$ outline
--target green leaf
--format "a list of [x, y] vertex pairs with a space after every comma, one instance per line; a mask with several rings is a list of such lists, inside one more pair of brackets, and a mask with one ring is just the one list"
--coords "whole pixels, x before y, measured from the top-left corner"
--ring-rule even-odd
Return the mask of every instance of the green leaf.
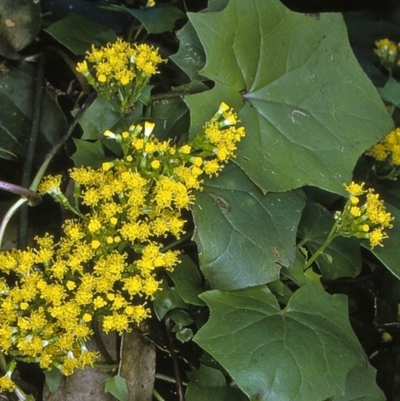
[[73, 140], [75, 145], [77, 149], [75, 153], [71, 157], [76, 167], [85, 166], [89, 166], [95, 168], [100, 167], [105, 160], [104, 149], [101, 140], [98, 140], [94, 142], [90, 142], [74, 138]]
[[332, 401], [385, 401], [386, 397], [377, 385], [375, 380], [376, 374], [376, 370], [369, 364], [366, 366], [358, 366], [351, 370], [347, 378], [345, 395], [334, 397]]
[[48, 387], [51, 393], [52, 393], [56, 392], [59, 387], [61, 380], [63, 376], [60, 370], [54, 367], [50, 370], [44, 370], [46, 384]]
[[344, 193], [342, 183], [350, 181], [355, 164], [361, 154], [384, 136], [393, 127], [393, 123], [385, 108], [379, 95], [358, 64], [349, 45], [345, 25], [340, 15], [327, 13], [316, 19], [311, 16], [290, 11], [277, 0], [231, 0], [223, 11], [214, 13], [188, 13], [189, 19], [195, 29], [206, 52], [207, 62], [205, 68], [199, 73], [215, 82], [215, 87], [210, 91], [185, 98], [191, 110], [192, 123], [191, 132], [197, 132], [223, 101], [236, 108], [247, 131], [247, 136], [239, 146], [237, 162], [250, 178], [264, 191], [283, 191], [307, 184], [323, 188], [331, 192]]
[[190, 341], [193, 337], [193, 331], [189, 328], [184, 328], [176, 332], [176, 337], [180, 342], [184, 343]]
[[388, 235], [389, 238], [382, 240], [383, 247], [378, 246], [371, 250], [368, 241], [363, 241], [362, 246], [370, 250], [386, 267], [389, 271], [399, 279], [400, 279], [400, 267], [399, 263], [400, 257], [400, 249], [399, 245], [400, 241], [400, 210], [394, 207], [387, 203], [385, 203], [387, 209], [395, 218], [392, 229], [385, 229], [385, 231]]
[[173, 138], [182, 133], [188, 132], [190, 121], [189, 111], [186, 105], [182, 99], [178, 98], [176, 99], [166, 100], [154, 102], [151, 108], [151, 119], [156, 123], [153, 133], [156, 137], [162, 140]]
[[238, 389], [227, 385], [226, 379], [221, 371], [202, 365], [197, 371], [187, 373], [189, 380], [189, 382], [185, 396], [185, 401], [202, 401], [206, 400], [219, 401], [246, 401], [247, 397]]
[[108, 392], [112, 394], [117, 400], [122, 401], [128, 401], [129, 399], [128, 390], [125, 379], [119, 375], [117, 375], [111, 378], [107, 378], [105, 382], [105, 392]]
[[177, 53], [169, 57], [181, 70], [185, 72], [191, 80], [195, 79], [199, 75], [199, 71], [205, 66], [205, 55], [203, 47], [193, 26], [189, 21], [181, 30], [177, 32], [177, 37], [179, 41], [179, 49]]
[[[111, 150], [114, 154], [119, 155], [121, 150], [120, 146], [115, 140], [104, 137], [105, 130], [109, 130], [117, 132], [123, 132], [130, 124], [135, 123], [141, 119], [143, 108], [142, 103], [137, 102], [134, 109], [131, 113], [121, 116], [105, 98], [98, 96], [88, 108], [79, 121], [83, 131], [82, 140], [96, 141], [100, 140], [103, 146]], [[95, 157], [102, 162], [104, 158], [100, 160], [99, 157]], [[98, 144], [96, 145], [100, 148]]]
[[355, 367], [366, 363], [365, 355], [349, 323], [348, 317], [347, 298], [342, 295], [329, 295], [314, 285], [307, 285], [295, 292], [285, 309], [281, 310], [276, 299], [265, 286], [231, 292], [216, 290], [205, 293], [200, 297], [209, 305], [211, 312], [210, 318], [193, 339], [225, 368], [243, 392], [252, 400], [265, 401], [288, 401], [321, 400], [344, 393], [346, 379], [349, 371]]
[[235, 164], [229, 163], [218, 177], [205, 180], [203, 191], [196, 194], [196, 204], [192, 209], [196, 228], [194, 238], [199, 248], [200, 263], [202, 272], [213, 288], [228, 289], [235, 289], [258, 285], [273, 281], [279, 278], [279, 271], [281, 266], [289, 266], [293, 264], [295, 259], [295, 244], [297, 227], [305, 200], [296, 192], [263, 194]]
[[173, 31], [175, 23], [178, 19], [184, 18], [183, 12], [176, 7], [167, 5], [163, 5], [138, 9], [128, 8], [124, 5], [118, 6], [114, 5], [114, 6], [107, 7], [112, 10], [127, 12], [139, 20], [144, 26], [148, 33], [153, 34]]
[[173, 311], [172, 309], [168, 315], [169, 319], [170, 318], [175, 322], [176, 326], [175, 328], [174, 326], [174, 331], [180, 330], [183, 327], [191, 325], [194, 321], [193, 319], [187, 311], [182, 309], [176, 308]]
[[[331, 243], [321, 256], [317, 258], [316, 262], [325, 280], [334, 280], [341, 277], [355, 277], [361, 272], [361, 258], [360, 241], [355, 238], [349, 238], [337, 237]], [[308, 202], [303, 212], [302, 218], [299, 226], [298, 235], [301, 241], [301, 245], [306, 247], [310, 250], [312, 254], [320, 248], [325, 241], [335, 222], [332, 214], [319, 204], [314, 202]]]
[[21, 50], [33, 41], [41, 27], [41, 14], [39, 1], [25, 0], [2, 0], [0, 3], [0, 55], [13, 59], [20, 59], [17, 51]]
[[167, 312], [176, 308], [183, 308], [183, 309], [187, 308], [187, 304], [182, 299], [174, 287], [170, 287], [163, 281], [161, 285], [162, 289], [155, 294], [155, 299], [153, 303], [154, 310], [156, 315], [159, 320], [163, 319]]
[[182, 255], [181, 258], [181, 263], [175, 267], [173, 271], [169, 275], [174, 283], [175, 284], [176, 290], [182, 299], [189, 304], [200, 306], [204, 306], [204, 302], [200, 299], [198, 295], [204, 292], [203, 279], [195, 263], [188, 256]]
[[229, 2], [229, 0], [209, 0], [208, 6], [206, 10], [204, 10], [208, 12], [211, 11], [215, 12], [216, 11], [220, 11], [226, 7]]
[[116, 124], [120, 117], [120, 114], [114, 110], [112, 106], [105, 98], [98, 96], [88, 108], [82, 116], [79, 122], [83, 130], [82, 140], [93, 140], [104, 139], [103, 134], [106, 129], [111, 129]]
[[394, 105], [397, 107], [400, 107], [400, 83], [395, 80], [394, 78], [390, 77], [387, 82], [383, 88], [378, 88], [378, 90], [381, 96], [385, 101]]
[[[23, 158], [25, 153], [25, 147], [27, 143], [32, 124], [32, 109], [34, 94], [34, 87], [33, 83], [37, 72], [35, 67], [25, 62], [21, 62], [9, 66], [6, 71], [0, 72], [0, 158], [11, 159]], [[38, 140], [36, 157], [39, 162], [64, 132], [67, 126], [65, 118], [53, 97], [45, 89], [43, 97], [43, 101], [42, 112], [40, 122], [40, 132]]]
[[116, 33], [106, 26], [91, 21], [78, 14], [71, 13], [63, 19], [52, 24], [51, 26], [43, 30], [48, 33], [72, 52], [77, 55], [83, 55], [90, 49], [92, 45], [99, 47], [104, 45], [109, 42], [115, 42], [117, 38]]

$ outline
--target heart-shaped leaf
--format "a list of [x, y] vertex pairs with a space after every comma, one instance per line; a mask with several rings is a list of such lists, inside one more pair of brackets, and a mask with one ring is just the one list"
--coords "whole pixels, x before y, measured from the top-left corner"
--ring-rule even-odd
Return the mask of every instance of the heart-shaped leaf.
[[266, 287], [259, 287], [235, 291], [224, 291], [216, 290], [204, 293], [200, 296], [209, 306], [211, 310], [210, 318], [193, 339], [224, 367], [242, 390], [253, 400], [266, 401], [297, 401], [310, 400], [321, 401], [333, 396], [344, 394], [347, 375], [355, 367], [366, 363], [364, 353], [349, 324], [347, 302], [346, 297], [341, 295], [329, 295], [315, 285], [307, 285], [295, 292], [285, 309], [281, 310], [276, 299]]
[[230, 163], [222, 172], [219, 177], [205, 180], [204, 190], [196, 194], [196, 204], [193, 209], [196, 230], [194, 238], [198, 245], [201, 270], [213, 288], [228, 289], [235, 289], [258, 285], [273, 281], [278, 279], [280, 267], [293, 265], [295, 258], [295, 244], [297, 227], [305, 201], [297, 192], [263, 194], [234, 163]]
[[247, 130], [248, 135], [239, 146], [237, 163], [263, 191], [282, 191], [299, 187], [305, 184], [317, 186], [332, 192], [345, 193], [341, 183], [350, 181], [355, 163], [361, 154], [384, 136], [391, 128], [393, 124], [376, 90], [361, 69], [350, 48], [345, 25], [341, 16], [337, 14], [326, 14], [317, 19], [312, 16], [291, 12], [277, 0], [231, 0], [225, 9], [219, 12], [189, 13], [189, 17], [204, 47], [207, 59], [206, 65], [200, 74], [215, 81], [215, 87], [210, 91], [185, 98], [192, 112], [192, 132], [197, 132], [223, 100], [240, 111], [240, 117]]

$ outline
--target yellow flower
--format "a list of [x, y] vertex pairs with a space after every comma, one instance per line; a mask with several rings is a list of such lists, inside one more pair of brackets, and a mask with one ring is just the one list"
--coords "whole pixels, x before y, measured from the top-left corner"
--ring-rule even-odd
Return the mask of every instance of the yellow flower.
[[392, 341], [393, 338], [392, 337], [389, 332], [383, 331], [382, 334], [382, 341], [384, 342], [388, 342]]
[[14, 382], [9, 377], [5, 376], [1, 377], [0, 378], [0, 392], [4, 392], [5, 391], [9, 392], [13, 392], [16, 386]]
[[370, 244], [372, 248], [378, 245], [381, 246], [383, 246], [381, 242], [382, 242], [383, 239], [388, 238], [387, 234], [383, 232], [381, 228], [376, 228], [370, 233], [369, 234], [369, 238]]
[[47, 193], [49, 194], [56, 195], [60, 195], [61, 193], [60, 184], [61, 186], [61, 180], [62, 176], [60, 175], [56, 175], [54, 176], [49, 176], [45, 177], [39, 185], [38, 190], [39, 194], [43, 195]]
[[[371, 249], [378, 245], [382, 246], [382, 240], [388, 238], [387, 234], [382, 230], [385, 228], [392, 228], [393, 216], [387, 211], [383, 201], [379, 199], [379, 195], [375, 193], [373, 189], [363, 189], [364, 183], [360, 184], [352, 182], [344, 185], [350, 197], [345, 206], [343, 212], [338, 212], [335, 214], [336, 224], [336, 233], [345, 237], [356, 236], [354, 237], [369, 239]], [[365, 199], [364, 203], [360, 205], [360, 195]]]
[[151, 167], [154, 169], [159, 169], [161, 165], [160, 161], [158, 160], [153, 160], [151, 163]]
[[[116, 42], [108, 44], [100, 48], [93, 46], [87, 53], [83, 62], [77, 64], [77, 71], [81, 72], [100, 95], [104, 96], [108, 100], [120, 111], [124, 112], [130, 109], [137, 100], [151, 76], [158, 72], [157, 67], [163, 60], [158, 53], [158, 50], [149, 45], [143, 44], [133, 46], [129, 43], [118, 38]], [[149, 2], [149, 6], [153, 6], [155, 2]]]
[[365, 193], [365, 190], [363, 189], [364, 183], [358, 184], [353, 181], [349, 184], [344, 184], [344, 186], [346, 190], [350, 195], [355, 196], [359, 196]]

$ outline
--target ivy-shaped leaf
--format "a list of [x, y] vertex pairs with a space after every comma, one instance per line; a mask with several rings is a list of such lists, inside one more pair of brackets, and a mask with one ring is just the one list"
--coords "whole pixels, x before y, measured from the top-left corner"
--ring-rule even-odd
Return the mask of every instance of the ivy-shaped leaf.
[[347, 375], [355, 367], [367, 363], [364, 353], [349, 324], [348, 316], [347, 299], [342, 295], [329, 295], [315, 285], [307, 285], [296, 291], [285, 308], [281, 310], [276, 299], [265, 286], [235, 291], [224, 291], [216, 290], [204, 293], [201, 297], [209, 306], [211, 311], [210, 318], [193, 339], [225, 368], [240, 388], [251, 400], [266, 401], [297, 401], [310, 400], [321, 401], [333, 396], [344, 394]]
[[394, 126], [376, 90], [360, 68], [349, 46], [345, 24], [339, 14], [322, 14], [319, 19], [290, 11], [277, 0], [231, 0], [225, 9], [219, 12], [189, 13], [189, 19], [195, 29], [206, 52], [207, 62], [200, 74], [216, 82], [211, 91], [185, 98], [192, 112], [192, 132], [197, 132], [203, 123], [214, 113], [221, 101], [226, 102], [240, 111], [240, 117], [247, 130], [248, 135], [239, 146], [237, 162], [250, 178], [264, 191], [283, 191], [308, 184], [320, 187], [332, 192], [344, 193], [342, 183], [350, 181], [356, 161], [363, 152], [381, 139]]
[[205, 180], [204, 190], [196, 194], [196, 204], [192, 209], [196, 227], [194, 239], [198, 243], [200, 263], [202, 272], [213, 288], [226, 289], [238, 289], [267, 283], [278, 279], [281, 266], [291, 266], [295, 260], [295, 245], [297, 228], [305, 200], [296, 192], [263, 194], [234, 163], [230, 163], [219, 176]]

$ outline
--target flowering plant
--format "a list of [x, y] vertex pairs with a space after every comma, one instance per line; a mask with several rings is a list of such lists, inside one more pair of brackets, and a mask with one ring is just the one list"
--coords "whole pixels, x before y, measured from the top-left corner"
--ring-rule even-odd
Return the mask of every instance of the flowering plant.
[[[351, 50], [361, 43], [349, 21], [347, 30], [339, 14], [304, 14], [287, 9], [279, 0], [171, 2], [117, 0], [97, 8], [93, 2], [83, 2], [79, 12], [61, 17], [53, 2], [42, 2], [43, 11], [28, 19], [46, 25], [21, 54], [11, 41], [1, 47], [0, 53], [13, 60], [1, 64], [0, 186], [5, 204], [0, 234], [0, 330], [0, 397], [25, 400], [41, 397], [49, 401], [65, 399], [191, 401], [202, 399], [244, 401], [391, 399], [392, 389], [383, 375], [390, 371], [399, 339], [398, 294], [400, 275], [398, 256], [400, 205], [398, 183], [398, 45], [365, 35], [368, 79]], [[25, 25], [9, 14], [4, 23], [12, 38]], [[18, 241], [12, 237], [15, 212], [19, 215]], [[32, 380], [34, 370], [41, 378]]]
[[[131, 330], [131, 324], [138, 325], [151, 314], [146, 300], [152, 300], [160, 285], [157, 269], [172, 270], [179, 261], [179, 251], [163, 250], [162, 239], [171, 236], [179, 240], [185, 232], [181, 209], [188, 209], [194, 201], [193, 189], [202, 189], [202, 174], [217, 175], [227, 160], [235, 156], [236, 144], [245, 135], [243, 127], [237, 128], [238, 118], [230, 107], [224, 103], [192, 143], [178, 147], [167, 141], [160, 141], [152, 136], [153, 123], [133, 125], [126, 131], [117, 134], [108, 130], [104, 134], [108, 139], [118, 141], [124, 157], [103, 163], [99, 169], [75, 168], [68, 173], [75, 184], [73, 206], [61, 190], [61, 175], [45, 177], [38, 189], [41, 196], [47, 193], [78, 216], [64, 221], [61, 238], [56, 242], [53, 236], [35, 237], [37, 247], [21, 251], [16, 250], [0, 253], [0, 265], [3, 273], [14, 274], [18, 277], [18, 284], [10, 288], [5, 277], [2, 278], [0, 307], [4, 312], [0, 324], [0, 350], [27, 362], [38, 362], [42, 369], [58, 367], [64, 375], [71, 375], [75, 369], [95, 364], [96, 354], [88, 350], [85, 341], [94, 332], [90, 325], [93, 319], [99, 321], [106, 333], [114, 330], [120, 333]], [[8, 379], [16, 364], [12, 364], [3, 379], [3, 390], [14, 389]]]

